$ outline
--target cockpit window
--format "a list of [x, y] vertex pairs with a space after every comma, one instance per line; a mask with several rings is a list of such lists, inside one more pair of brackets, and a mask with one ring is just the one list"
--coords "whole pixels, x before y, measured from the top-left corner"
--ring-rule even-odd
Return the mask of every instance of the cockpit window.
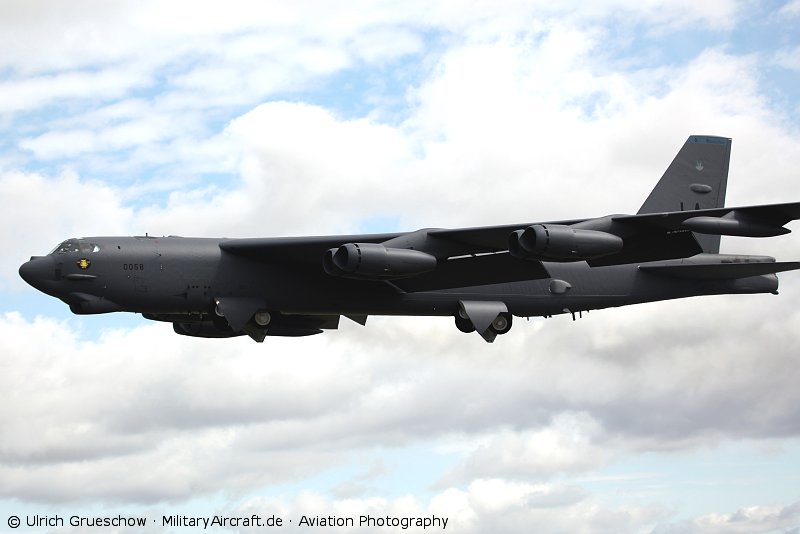
[[79, 241], [79, 245], [81, 252], [88, 253], [98, 252], [100, 247], [96, 244], [83, 241]]
[[59, 244], [53, 251], [53, 253], [63, 254], [73, 252], [78, 252], [80, 249], [78, 242], [78, 240], [70, 239]]
[[63, 242], [56, 247], [50, 254], [56, 253], [61, 254], [76, 252], [89, 253], [98, 252], [100, 249], [99, 245], [80, 239], [70, 239]]

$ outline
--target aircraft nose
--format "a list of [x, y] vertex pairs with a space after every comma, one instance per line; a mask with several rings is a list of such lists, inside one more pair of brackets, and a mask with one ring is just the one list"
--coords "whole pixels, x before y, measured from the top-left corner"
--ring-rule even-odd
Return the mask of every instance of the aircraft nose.
[[27, 262], [22, 265], [19, 269], [19, 274], [27, 283], [36, 288], [39, 289], [44, 281], [51, 281], [55, 279], [55, 267], [53, 259], [48, 256], [34, 256]]

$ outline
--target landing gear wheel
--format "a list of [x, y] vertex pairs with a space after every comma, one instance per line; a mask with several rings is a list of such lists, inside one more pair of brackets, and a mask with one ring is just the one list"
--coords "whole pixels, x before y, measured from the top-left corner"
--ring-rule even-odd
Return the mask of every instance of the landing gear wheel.
[[511, 329], [512, 323], [512, 315], [509, 313], [501, 313], [492, 323], [490, 327], [496, 334], [501, 335], [507, 333]]
[[462, 317], [460, 314], [456, 314], [455, 318], [455, 322], [456, 326], [461, 332], [468, 333], [474, 332], [475, 328], [469, 318]]
[[255, 313], [253, 317], [254, 322], [259, 326], [264, 327], [270, 324], [272, 318], [270, 313], [266, 311], [260, 311]]

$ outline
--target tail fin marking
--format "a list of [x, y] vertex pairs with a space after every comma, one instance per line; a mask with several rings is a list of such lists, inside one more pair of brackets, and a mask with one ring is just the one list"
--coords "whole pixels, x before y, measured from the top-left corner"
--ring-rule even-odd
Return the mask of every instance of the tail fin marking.
[[[731, 138], [701, 135], [693, 135], [688, 138], [638, 212], [643, 214], [718, 208], [724, 207], [730, 158]], [[719, 253], [720, 235], [694, 235], [705, 253]]]

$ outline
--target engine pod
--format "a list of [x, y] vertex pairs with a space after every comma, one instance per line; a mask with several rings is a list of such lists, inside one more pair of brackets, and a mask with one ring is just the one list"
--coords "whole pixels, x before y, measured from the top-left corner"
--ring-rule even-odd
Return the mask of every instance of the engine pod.
[[616, 235], [596, 230], [576, 229], [565, 225], [537, 224], [514, 232], [509, 237], [509, 252], [517, 258], [547, 258], [555, 260], [585, 260], [604, 256], [616, 253], [623, 249], [623, 239]]
[[334, 249], [329, 249], [325, 254], [323, 260], [323, 267], [326, 273], [335, 276], [366, 279], [395, 279], [415, 276], [435, 269], [437, 265], [437, 259], [433, 256], [421, 251], [410, 249], [388, 248], [381, 244], [373, 243], [348, 243]]

